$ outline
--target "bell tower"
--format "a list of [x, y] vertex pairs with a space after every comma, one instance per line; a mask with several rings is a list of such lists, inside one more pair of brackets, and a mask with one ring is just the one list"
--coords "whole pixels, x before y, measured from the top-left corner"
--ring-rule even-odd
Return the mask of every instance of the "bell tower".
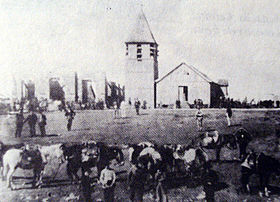
[[125, 100], [126, 104], [130, 99], [133, 105], [136, 98], [140, 99], [141, 104], [146, 101], [148, 108], [155, 108], [155, 98], [156, 94], [155, 89], [155, 81], [158, 77], [158, 45], [151, 31], [150, 27], [146, 18], [142, 10], [138, 16], [136, 23], [134, 28], [128, 39], [125, 43], [126, 47], [126, 55], [125, 78]]

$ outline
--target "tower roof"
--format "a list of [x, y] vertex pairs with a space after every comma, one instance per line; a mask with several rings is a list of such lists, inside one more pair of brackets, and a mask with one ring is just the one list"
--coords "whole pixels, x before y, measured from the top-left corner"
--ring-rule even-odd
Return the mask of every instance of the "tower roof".
[[156, 43], [156, 41], [153, 35], [148, 22], [142, 9], [140, 10], [142, 11], [138, 14], [136, 23], [133, 30], [128, 38], [127, 42], [135, 42], [152, 43]]

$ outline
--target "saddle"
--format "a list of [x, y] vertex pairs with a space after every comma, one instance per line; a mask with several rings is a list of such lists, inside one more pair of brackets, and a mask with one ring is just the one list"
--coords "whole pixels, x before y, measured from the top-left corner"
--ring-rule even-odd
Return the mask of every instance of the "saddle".
[[32, 164], [42, 163], [42, 158], [39, 150], [35, 149], [31, 149], [29, 150], [23, 149], [21, 154], [21, 158], [20, 165], [21, 167], [26, 168], [30, 167], [31, 163]]

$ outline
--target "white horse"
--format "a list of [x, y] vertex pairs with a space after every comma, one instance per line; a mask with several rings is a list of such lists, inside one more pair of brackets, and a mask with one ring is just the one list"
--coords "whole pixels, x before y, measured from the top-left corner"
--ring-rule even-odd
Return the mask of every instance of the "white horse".
[[17, 168], [26, 169], [31, 170], [29, 169], [33, 169], [33, 173], [34, 173], [32, 186], [35, 187], [39, 186], [39, 188], [42, 183], [42, 176], [44, 168], [44, 166], [40, 152], [37, 150], [30, 150], [26, 152], [25, 152], [21, 149], [10, 149], [4, 154], [3, 159], [3, 171], [2, 178], [4, 179], [5, 176], [7, 176], [7, 187], [13, 189], [12, 178], [12, 177], [14, 173]]
[[61, 148], [62, 144], [54, 144], [56, 145], [45, 146], [41, 146], [40, 145], [39, 150], [41, 153], [42, 159], [45, 164], [49, 162], [52, 159], [58, 159], [59, 161], [59, 163], [63, 163], [63, 150]]
[[41, 146], [40, 145], [39, 150], [41, 154], [42, 160], [44, 165], [48, 164], [51, 160], [57, 159], [59, 164], [58, 165], [56, 172], [53, 177], [53, 179], [55, 178], [57, 173], [60, 168], [60, 167], [65, 160], [64, 157], [62, 148], [62, 144], [60, 143], [61, 144], [56, 144], [48, 146]]

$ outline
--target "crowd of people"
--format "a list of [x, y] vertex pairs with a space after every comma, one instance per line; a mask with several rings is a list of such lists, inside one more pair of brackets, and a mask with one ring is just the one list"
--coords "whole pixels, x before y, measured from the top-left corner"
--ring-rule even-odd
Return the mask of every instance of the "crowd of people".
[[[85, 195], [92, 192], [88, 189], [95, 186], [96, 183], [101, 183], [104, 193], [104, 200], [109, 202], [114, 200], [114, 191], [116, 183], [116, 173], [109, 162], [101, 172], [98, 180], [94, 181], [85, 173], [81, 182], [83, 187], [85, 188], [84, 193], [85, 197], [90, 197]], [[46, 136], [46, 132], [47, 118], [43, 110], [37, 111], [31, 110], [25, 119], [22, 108], [16, 115], [16, 128], [15, 137], [17, 138], [21, 137], [22, 130], [25, 123], [28, 123], [30, 135], [32, 137], [36, 136], [36, 125], [38, 124], [40, 131], [42, 137]], [[143, 106], [138, 98], [134, 100], [134, 105], [130, 100], [126, 106], [124, 101], [119, 104], [116, 102], [113, 103], [113, 119], [126, 117], [126, 111], [127, 107], [135, 109], [135, 115], [138, 116], [141, 114], [140, 110]], [[214, 172], [208, 167], [202, 175], [204, 181], [203, 185], [204, 189], [204, 193], [203, 197], [207, 199], [207, 201], [213, 201], [214, 195], [212, 183], [216, 177]], [[247, 140], [245, 146], [242, 146], [243, 142], [239, 142], [240, 154], [240, 159], [243, 163], [241, 165], [242, 171], [241, 169], [242, 175], [241, 180], [243, 184], [248, 182], [247, 177], [252, 174], [252, 169], [248, 159], [246, 159], [246, 148], [250, 139]], [[141, 172], [141, 168], [137, 168], [131, 179], [132, 184], [129, 186], [132, 190], [130, 197], [135, 198], [140, 197], [136, 195], [139, 194], [143, 197], [143, 193], [139, 192], [139, 186], [143, 187], [144, 181], [139, 180], [146, 174]], [[67, 120], [67, 130], [71, 132], [72, 124], [76, 114], [75, 110], [70, 105], [66, 105], [63, 109]], [[197, 106], [197, 110], [195, 114], [195, 120], [197, 125], [197, 129], [199, 132], [203, 131], [203, 121], [206, 119], [200, 106]], [[225, 111], [225, 116], [228, 127], [232, 126], [232, 120], [233, 112], [230, 104], [228, 104]], [[220, 137], [216, 131], [213, 134], [207, 133], [206, 142], [208, 144], [217, 143]], [[231, 145], [230, 138], [226, 144]], [[150, 148], [155, 148], [152, 146], [147, 146]], [[137, 191], [133, 192], [134, 187]], [[234, 138], [237, 138], [236, 133]], [[203, 144], [199, 145], [203, 147]], [[258, 156], [253, 158], [258, 158]]]
[[[36, 136], [36, 126], [37, 122], [38, 124], [42, 138], [43, 137], [46, 135], [46, 131], [45, 127], [47, 124], [47, 120], [46, 116], [43, 111], [39, 111], [39, 112], [38, 116], [35, 112], [36, 111], [31, 111], [27, 117], [25, 118], [24, 119], [23, 110], [20, 110], [16, 115], [16, 129], [15, 136], [16, 138], [21, 137], [22, 130], [25, 123], [27, 122], [29, 126], [30, 132], [30, 136], [32, 137]], [[38, 117], [39, 115], [39, 119], [38, 121]]]
[[[43, 110], [41, 110], [38, 112], [34, 111], [36, 110], [31, 110], [25, 119], [24, 116], [23, 109], [20, 109], [16, 114], [16, 127], [15, 136], [16, 138], [20, 138], [21, 136], [24, 124], [27, 122], [29, 126], [30, 136], [31, 137], [37, 136], [36, 135], [36, 125], [38, 124], [41, 136], [42, 137], [46, 136], [46, 132], [47, 118]], [[71, 132], [72, 123], [76, 114], [73, 109], [69, 106], [67, 107], [69, 108], [65, 108], [65, 116], [67, 119], [67, 130]]]
[[[32, 137], [36, 136], [36, 124], [38, 123], [41, 135], [43, 138], [46, 134], [46, 132], [47, 118], [43, 110], [39, 110], [39, 113], [36, 113], [35, 110], [31, 110], [28, 115], [25, 119], [24, 116], [23, 109], [20, 109], [16, 114], [16, 128], [15, 137], [21, 137], [23, 126], [27, 121], [29, 126], [30, 132], [30, 136]], [[123, 100], [119, 105], [115, 101], [113, 104], [113, 117], [114, 119], [121, 118], [126, 118], [127, 114], [127, 110], [132, 108], [132, 103], [131, 103], [127, 106]], [[73, 121], [75, 117], [76, 113], [71, 105], [67, 105], [67, 107], [65, 106], [61, 109], [65, 111], [65, 116], [67, 120], [67, 131], [71, 131]], [[195, 115], [198, 131], [202, 131], [203, 127], [204, 114], [201, 110], [200, 106], [198, 106], [197, 111]], [[231, 106], [229, 104], [226, 110], [226, 117], [228, 126], [231, 126], [232, 112]], [[137, 98], [134, 103], [134, 107], [136, 112], [136, 115], [140, 116], [141, 103], [139, 99]]]

